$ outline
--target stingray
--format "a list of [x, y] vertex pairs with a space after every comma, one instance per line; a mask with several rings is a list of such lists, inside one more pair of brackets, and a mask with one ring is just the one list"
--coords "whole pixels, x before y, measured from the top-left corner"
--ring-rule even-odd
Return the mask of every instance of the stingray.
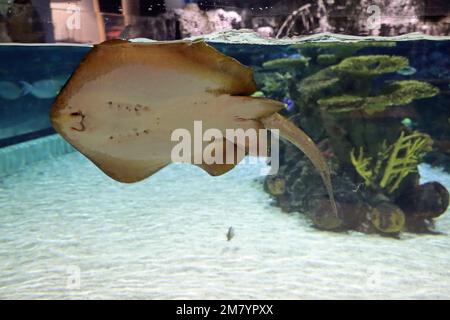
[[[110, 40], [95, 46], [81, 62], [57, 97], [51, 109], [51, 122], [56, 131], [111, 178], [126, 183], [141, 181], [171, 163], [171, 152], [176, 142], [171, 141], [171, 133], [177, 128], [186, 128], [190, 133], [194, 131], [194, 121], [202, 121], [203, 129], [216, 128], [223, 132], [227, 129], [279, 129], [279, 135], [297, 146], [311, 161], [320, 174], [326, 187], [333, 211], [337, 216], [337, 208], [334, 200], [329, 168], [320, 151], [306, 133], [277, 112], [285, 106], [282, 102], [260, 97], [250, 97], [257, 90], [251, 68], [244, 66], [236, 60], [221, 53], [203, 41], [183, 41], [139, 43], [122, 40]], [[236, 156], [232, 164], [206, 163], [197, 165], [213, 176], [221, 175], [232, 169], [243, 158]], [[248, 151], [247, 146], [228, 141], [220, 141], [222, 146]]]

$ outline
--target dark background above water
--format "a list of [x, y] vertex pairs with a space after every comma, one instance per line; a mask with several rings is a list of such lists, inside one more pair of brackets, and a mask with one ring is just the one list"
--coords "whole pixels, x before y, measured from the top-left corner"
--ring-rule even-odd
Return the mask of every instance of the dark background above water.
[[390, 36], [414, 32], [421, 32], [431, 35], [448, 35], [450, 31], [450, 1], [446, 0], [279, 0], [107, 0], [82, 0], [72, 1], [50, 0], [0, 0], [0, 42], [59, 42], [96, 43], [113, 38], [147, 37], [157, 40], [171, 40], [193, 35], [204, 34], [220, 30], [248, 28], [252, 29], [267, 37], [287, 37], [325, 32], [358, 35], [375, 35]]

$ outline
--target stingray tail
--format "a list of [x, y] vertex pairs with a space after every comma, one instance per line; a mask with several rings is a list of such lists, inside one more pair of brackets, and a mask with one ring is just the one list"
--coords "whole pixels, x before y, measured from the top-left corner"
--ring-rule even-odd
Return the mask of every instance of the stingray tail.
[[275, 113], [271, 115], [260, 119], [260, 120], [267, 129], [278, 129], [280, 136], [288, 140], [300, 149], [310, 160], [314, 166], [320, 173], [325, 186], [326, 187], [334, 214], [338, 217], [338, 212], [333, 193], [330, 170], [325, 160], [317, 146], [307, 134], [290, 121], [278, 113]]

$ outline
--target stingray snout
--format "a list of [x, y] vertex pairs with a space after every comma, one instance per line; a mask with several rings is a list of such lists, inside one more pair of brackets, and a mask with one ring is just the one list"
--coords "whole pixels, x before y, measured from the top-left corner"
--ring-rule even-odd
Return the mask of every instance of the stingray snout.
[[58, 124], [58, 127], [63, 128], [69, 131], [76, 131], [81, 132], [85, 130], [85, 126], [84, 122], [85, 116], [81, 111], [74, 111], [70, 112], [59, 112], [52, 114], [51, 120], [53, 124]]

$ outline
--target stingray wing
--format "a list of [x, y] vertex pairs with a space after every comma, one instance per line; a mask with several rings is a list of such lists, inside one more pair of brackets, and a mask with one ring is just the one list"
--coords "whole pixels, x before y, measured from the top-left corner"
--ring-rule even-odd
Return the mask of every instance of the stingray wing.
[[[51, 120], [56, 131], [112, 178], [122, 182], [134, 182], [144, 179], [171, 162], [170, 155], [175, 143], [170, 141], [171, 133], [178, 128], [186, 128], [193, 133], [192, 123], [196, 120], [203, 120], [206, 128], [213, 127], [220, 129], [242, 127], [261, 127], [260, 123], [254, 119], [277, 111], [283, 104], [262, 99], [256, 100], [240, 96], [252, 94], [256, 90], [251, 69], [228, 57], [201, 41], [192, 42], [134, 43], [122, 40], [111, 40], [94, 47], [80, 64], [56, 99], [51, 111]], [[209, 166], [205, 164], [202, 168], [215, 175], [231, 170], [233, 166], [225, 165]], [[246, 116], [247, 121], [236, 121]]]

